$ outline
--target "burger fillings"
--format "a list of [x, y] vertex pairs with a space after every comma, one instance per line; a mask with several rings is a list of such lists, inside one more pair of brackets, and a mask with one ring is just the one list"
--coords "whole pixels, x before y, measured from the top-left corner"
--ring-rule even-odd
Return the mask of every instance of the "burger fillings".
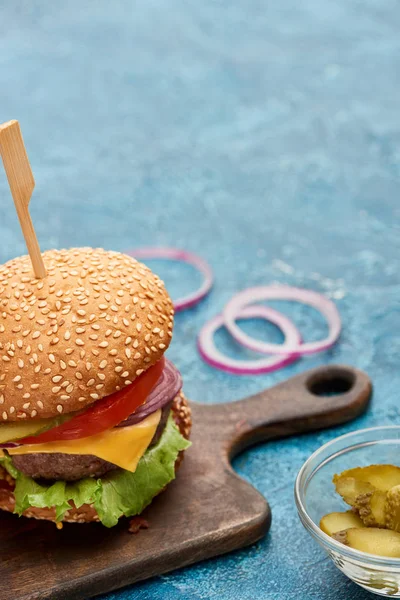
[[187, 447], [191, 424], [190, 410], [182, 393], [180, 375], [172, 364], [163, 357], [172, 337], [173, 315], [172, 303], [161, 280], [146, 267], [128, 256], [99, 249], [83, 248], [43, 253], [48, 277], [42, 280], [34, 279], [28, 257], [17, 258], [0, 267], [0, 443], [0, 508], [30, 517], [77, 522], [101, 521], [106, 526], [114, 526], [120, 517], [139, 514], [173, 478], [183, 452]]

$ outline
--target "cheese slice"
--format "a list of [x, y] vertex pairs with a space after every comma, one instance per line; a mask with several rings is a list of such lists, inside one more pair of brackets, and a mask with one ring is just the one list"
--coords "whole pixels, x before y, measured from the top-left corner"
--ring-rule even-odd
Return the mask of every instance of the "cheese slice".
[[[161, 410], [158, 410], [139, 423], [128, 427], [112, 428], [94, 436], [73, 440], [57, 441], [40, 444], [29, 444], [7, 449], [10, 456], [36, 453], [56, 453], [73, 454], [92, 455], [112, 463], [123, 469], [134, 472], [140, 459], [147, 449], [155, 433], [161, 417]], [[2, 451], [0, 456], [4, 455]]]

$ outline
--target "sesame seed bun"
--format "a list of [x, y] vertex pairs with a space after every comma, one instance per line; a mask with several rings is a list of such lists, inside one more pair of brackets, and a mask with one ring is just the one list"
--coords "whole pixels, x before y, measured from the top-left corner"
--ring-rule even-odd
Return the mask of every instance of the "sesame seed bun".
[[79, 410], [131, 384], [140, 374], [158, 361], [169, 345], [173, 326], [173, 306], [162, 281], [147, 267], [126, 255], [101, 249], [81, 248], [66, 250], [54, 250], [42, 253], [48, 276], [42, 280], [35, 279], [29, 257], [25, 255], [0, 266], [0, 421], [46, 418]]
[[[189, 439], [192, 424], [190, 407], [182, 392], [174, 400], [171, 409], [173, 417], [182, 435], [187, 439]], [[14, 512], [15, 500], [13, 492], [15, 484], [14, 479], [8, 474], [6, 470], [0, 467], [0, 509], [9, 512]], [[96, 509], [91, 505], [86, 504], [77, 509], [73, 504], [64, 517], [64, 522], [85, 523], [94, 522], [98, 522], [99, 518]], [[23, 516], [37, 519], [55, 521], [55, 508], [37, 508], [33, 507], [24, 511]], [[178, 469], [183, 459], [184, 451], [181, 451], [175, 463], [175, 471]]]

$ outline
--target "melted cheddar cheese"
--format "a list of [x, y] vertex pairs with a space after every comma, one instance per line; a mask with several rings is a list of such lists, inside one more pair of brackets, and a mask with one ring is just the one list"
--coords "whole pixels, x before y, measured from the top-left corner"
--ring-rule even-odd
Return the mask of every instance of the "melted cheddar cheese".
[[[139, 423], [128, 427], [112, 428], [94, 436], [73, 440], [57, 441], [40, 444], [29, 444], [7, 450], [11, 456], [35, 453], [56, 453], [73, 454], [92, 455], [112, 463], [123, 469], [134, 472], [140, 459], [147, 449], [155, 433], [161, 417], [161, 410], [158, 410]], [[0, 456], [4, 455], [2, 450]]]

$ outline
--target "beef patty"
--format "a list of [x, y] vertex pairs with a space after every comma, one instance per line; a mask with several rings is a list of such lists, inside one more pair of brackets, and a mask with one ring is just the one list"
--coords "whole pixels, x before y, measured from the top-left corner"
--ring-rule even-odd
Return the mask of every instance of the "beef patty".
[[[12, 457], [12, 462], [17, 469], [26, 475], [35, 479], [74, 481], [87, 477], [100, 477], [113, 470], [118, 468], [116, 465], [92, 455], [72, 455], [60, 453], [32, 453], [34, 454], [17, 455]], [[179, 401], [178, 396], [168, 404], [163, 407], [161, 418], [156, 431], [149, 446], [155, 445], [158, 441], [164, 429], [171, 409], [174, 411], [174, 407]], [[129, 417], [126, 421], [126, 426], [129, 426]]]

